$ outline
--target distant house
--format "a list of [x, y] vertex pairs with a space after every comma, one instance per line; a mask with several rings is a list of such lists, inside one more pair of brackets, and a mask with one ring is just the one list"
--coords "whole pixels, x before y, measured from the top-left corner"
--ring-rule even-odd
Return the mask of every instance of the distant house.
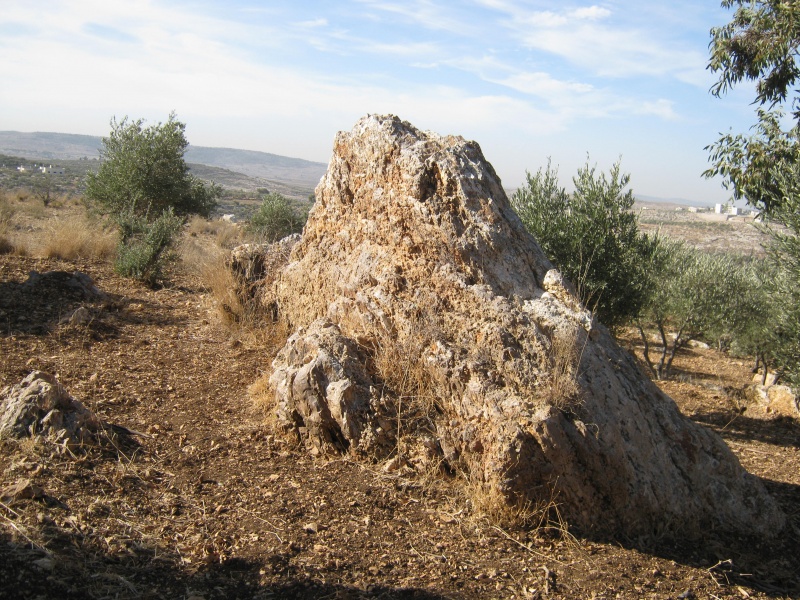
[[21, 172], [25, 172], [27, 171], [26, 167], [22, 166], [18, 166], [17, 169], [17, 171]]
[[740, 207], [730, 206], [728, 210], [728, 214], [733, 216], [737, 216], [741, 214], [742, 214], [741, 211]]
[[723, 210], [724, 205], [722, 204], [717, 203], [716, 205], [715, 203], [715, 208], [714, 212], [717, 214], [723, 214], [724, 211]]
[[41, 172], [45, 174], [49, 174], [64, 175], [65, 172], [63, 167], [54, 167], [51, 165], [47, 167], [44, 166], [40, 167]]

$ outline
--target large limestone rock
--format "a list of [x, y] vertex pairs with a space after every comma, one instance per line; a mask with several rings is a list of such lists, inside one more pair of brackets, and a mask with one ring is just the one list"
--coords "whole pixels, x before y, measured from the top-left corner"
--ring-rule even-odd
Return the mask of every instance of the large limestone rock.
[[584, 531], [629, 536], [665, 531], [690, 535], [712, 526], [745, 533], [771, 534], [781, 530], [785, 518], [757, 478], [747, 474], [720, 437], [682, 416], [673, 401], [642, 375], [630, 357], [583, 308], [513, 212], [499, 180], [476, 143], [420, 131], [393, 116], [367, 116], [337, 137], [328, 170], [316, 190], [316, 201], [304, 232], [272, 289], [281, 314], [296, 331], [274, 362], [271, 383], [276, 391], [279, 418], [315, 452], [347, 452], [382, 457], [399, 448], [402, 435], [417, 434], [428, 451], [441, 453], [450, 465], [499, 490], [509, 503], [555, 498], [570, 524]]

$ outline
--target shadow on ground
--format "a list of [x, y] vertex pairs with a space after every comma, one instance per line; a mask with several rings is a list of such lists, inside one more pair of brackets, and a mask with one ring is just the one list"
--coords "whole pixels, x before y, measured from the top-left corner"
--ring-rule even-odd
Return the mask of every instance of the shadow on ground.
[[[200, 597], [207, 599], [264, 598], [306, 599], [311, 598], [410, 600], [443, 600], [446, 596], [416, 588], [394, 588], [381, 585], [368, 585], [363, 588], [336, 584], [305, 577], [291, 569], [283, 557], [276, 555], [261, 563], [235, 558], [225, 562], [184, 569], [178, 568], [170, 561], [147, 556], [123, 558], [91, 552], [84, 556], [74, 555], [69, 557], [12, 541], [8, 535], [2, 534], [0, 538], [0, 595], [9, 600], [40, 598], [80, 599], [93, 598], [116, 598], [120, 600], [131, 598], [179, 598]], [[260, 580], [265, 572], [273, 573], [281, 569], [280, 583], [262, 584]], [[68, 542], [54, 538], [50, 545], [57, 546]]]
[[800, 423], [793, 419], [786, 417], [779, 417], [772, 419], [759, 419], [733, 413], [729, 411], [718, 411], [716, 412], [699, 412], [692, 415], [693, 420], [714, 430], [727, 441], [745, 442], [754, 440], [777, 446], [786, 447], [800, 448]]
[[[49, 271], [41, 273], [32, 270], [26, 282], [0, 281], [0, 335], [9, 336], [18, 334], [44, 336], [63, 328], [81, 328], [95, 340], [114, 338], [118, 333], [121, 325], [142, 323], [145, 314], [150, 323], [162, 326], [185, 323], [185, 319], [176, 319], [147, 300], [126, 298], [99, 290], [89, 276], [81, 272]], [[79, 308], [85, 312], [78, 318], [73, 317]]]

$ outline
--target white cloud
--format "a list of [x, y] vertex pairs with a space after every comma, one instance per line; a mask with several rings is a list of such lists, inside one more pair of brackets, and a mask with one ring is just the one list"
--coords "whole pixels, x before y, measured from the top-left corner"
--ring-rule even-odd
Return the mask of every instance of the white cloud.
[[427, 29], [437, 31], [444, 31], [462, 34], [467, 33], [474, 33], [480, 31], [467, 20], [460, 16], [461, 11], [446, 3], [441, 5], [431, 0], [410, 0], [402, 2], [393, 2], [385, 0], [355, 0], [359, 3], [380, 12], [402, 17]]
[[581, 20], [600, 20], [608, 17], [612, 14], [610, 10], [594, 5], [589, 7], [581, 8], [573, 10], [568, 13], [571, 18]]
[[529, 49], [542, 51], [559, 57], [595, 76], [623, 78], [642, 76], [670, 76], [685, 82], [696, 83], [706, 64], [705, 49], [687, 49], [681, 41], [668, 38], [657, 22], [649, 22], [646, 27], [628, 18], [625, 3], [617, 3], [615, 11], [596, 5], [569, 9], [541, 11], [531, 7], [528, 3], [500, 0], [477, 0], [481, 5], [501, 12], [506, 18], [499, 21], [507, 30]]
[[297, 25], [302, 28], [309, 29], [319, 28], [328, 26], [328, 20], [325, 18], [318, 18], [311, 20], [298, 22]]
[[674, 102], [666, 99], [660, 99], [653, 102], [645, 102], [636, 110], [633, 112], [643, 115], [654, 115], [666, 120], [678, 120], [679, 116], [674, 112]]

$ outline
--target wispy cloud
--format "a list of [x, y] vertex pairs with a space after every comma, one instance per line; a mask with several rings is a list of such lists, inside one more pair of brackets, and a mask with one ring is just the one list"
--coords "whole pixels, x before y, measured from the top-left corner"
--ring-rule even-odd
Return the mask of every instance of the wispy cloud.
[[384, 13], [405, 19], [426, 29], [436, 31], [444, 31], [466, 35], [470, 35], [478, 31], [475, 24], [466, 19], [461, 17], [463, 11], [451, 3], [441, 2], [441, 3], [431, 0], [411, 0], [400, 2], [395, 2], [387, 0], [355, 0], [359, 3], [379, 13]]
[[526, 47], [559, 57], [595, 76], [621, 78], [641, 76], [675, 76], [687, 81], [695, 80], [687, 73], [704, 69], [706, 56], [699, 48], [688, 49], [679, 41], [666, 38], [658, 22], [649, 22], [647, 27], [627, 21], [625, 3], [616, 3], [616, 10], [597, 5], [559, 10], [538, 10], [527, 3], [502, 0], [476, 0], [482, 5], [498, 11], [506, 16], [501, 22], [508, 32]]

